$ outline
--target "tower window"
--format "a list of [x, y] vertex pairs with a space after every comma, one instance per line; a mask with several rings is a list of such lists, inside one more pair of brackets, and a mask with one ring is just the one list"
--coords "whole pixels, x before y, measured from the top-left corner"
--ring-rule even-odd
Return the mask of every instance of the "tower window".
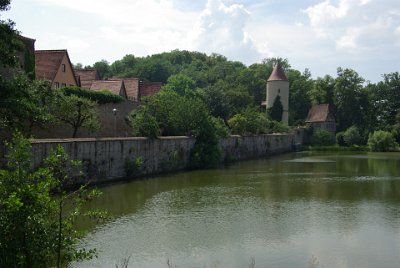
[[65, 72], [65, 64], [62, 64], [61, 67], [62, 72]]
[[278, 93], [280, 93], [280, 89], [278, 89]]

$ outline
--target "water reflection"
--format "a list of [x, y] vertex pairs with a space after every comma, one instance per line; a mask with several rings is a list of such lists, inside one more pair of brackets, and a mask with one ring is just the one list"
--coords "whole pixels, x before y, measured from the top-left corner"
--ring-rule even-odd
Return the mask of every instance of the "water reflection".
[[142, 181], [116, 185], [104, 188], [104, 196], [92, 206], [109, 209], [117, 218], [114, 222], [99, 227], [82, 242], [94, 246], [100, 251], [99, 259], [72, 265], [76, 267], [114, 267], [119, 259], [131, 255], [131, 267], [167, 267], [165, 260], [169, 259], [178, 267], [212, 267], [248, 267], [249, 257], [255, 257], [257, 267], [307, 267], [313, 255], [326, 267], [396, 267], [400, 260], [400, 169], [400, 154], [347, 154], [311, 153], [305, 152], [252, 161], [242, 162], [226, 168], [188, 172]]

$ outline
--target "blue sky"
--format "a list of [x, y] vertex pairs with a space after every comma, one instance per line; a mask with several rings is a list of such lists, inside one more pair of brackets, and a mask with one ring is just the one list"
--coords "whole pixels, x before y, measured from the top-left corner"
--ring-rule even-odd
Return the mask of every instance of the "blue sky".
[[381, 74], [400, 71], [400, 1], [394, 0], [204, 0], [11, 0], [11, 10], [3, 13], [1, 18], [9, 18], [16, 22], [17, 29], [24, 35], [36, 39], [36, 49], [68, 49], [72, 62], [88, 65], [103, 59], [112, 62], [128, 54], [144, 56], [176, 49], [196, 50], [210, 54], [214, 52], [224, 55], [232, 60], [239, 60], [248, 65], [259, 62], [266, 57], [279, 57], [288, 58], [292, 67], [301, 71], [308, 67], [314, 78], [328, 74], [335, 76], [337, 67], [353, 68], [364, 78], [373, 82], [381, 80]]

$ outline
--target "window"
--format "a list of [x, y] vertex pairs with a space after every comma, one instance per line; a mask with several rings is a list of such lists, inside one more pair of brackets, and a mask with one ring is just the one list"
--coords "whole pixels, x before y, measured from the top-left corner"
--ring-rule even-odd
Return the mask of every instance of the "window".
[[280, 93], [280, 89], [278, 89], [278, 93]]
[[54, 82], [54, 88], [57, 89], [60, 87], [60, 86], [59, 82]]
[[66, 83], [62, 83], [61, 86], [62, 87], [66, 87]]
[[61, 71], [64, 72], [65, 72], [65, 64], [62, 64], [61, 67]]

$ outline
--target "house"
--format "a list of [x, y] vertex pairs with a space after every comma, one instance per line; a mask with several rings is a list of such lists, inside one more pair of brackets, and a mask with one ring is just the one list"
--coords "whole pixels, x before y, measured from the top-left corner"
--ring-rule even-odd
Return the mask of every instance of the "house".
[[35, 67], [36, 79], [41, 80], [49, 80], [51, 83], [51, 88], [55, 89], [66, 86], [77, 86], [78, 84], [75, 75], [67, 50], [61, 49], [63, 50], [35, 50]]
[[86, 69], [74, 69], [75, 75], [77, 79], [78, 85], [79, 86], [83, 88], [90, 89], [93, 82], [93, 81], [100, 80], [100, 78], [99, 74], [97, 70], [93, 68], [88, 69], [84, 68]]
[[336, 129], [336, 124], [334, 115], [329, 104], [320, 104], [318, 105], [313, 105], [309, 111], [308, 115], [305, 121], [307, 123], [311, 124], [314, 130], [317, 129], [324, 129], [330, 132], [334, 135], [335, 135]]
[[0, 75], [4, 77], [10, 78], [16, 74], [25, 72], [29, 77], [30, 75], [33, 80], [35, 71], [35, 39], [33, 39], [19, 35], [18, 38], [20, 42], [21, 40], [22, 46], [22, 50], [15, 53], [15, 55], [18, 60], [17, 66], [13, 67], [8, 67], [0, 66]]
[[98, 81], [93, 81], [91, 85], [90, 90], [99, 91], [103, 90], [107, 90], [126, 99], [127, 99], [127, 94], [125, 86], [124, 81], [120, 80], [96, 80]]
[[140, 84], [142, 83], [139, 78], [116, 78], [112, 77], [114, 78], [109, 78], [109, 81], [122, 81], [124, 82], [127, 95], [127, 99], [135, 102], [139, 101], [139, 92]]
[[141, 82], [139, 88], [139, 99], [140, 101], [142, 97], [151, 96], [155, 95], [157, 93], [161, 90], [162, 83], [160, 82]]

